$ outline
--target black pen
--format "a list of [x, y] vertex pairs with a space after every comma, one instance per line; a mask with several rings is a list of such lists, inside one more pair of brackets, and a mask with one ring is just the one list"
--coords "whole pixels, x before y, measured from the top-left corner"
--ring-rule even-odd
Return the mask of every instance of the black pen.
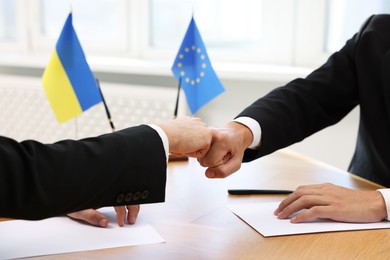
[[232, 195], [246, 195], [263, 194], [263, 195], [270, 194], [290, 194], [294, 192], [291, 190], [283, 190], [265, 189], [228, 189], [228, 193]]

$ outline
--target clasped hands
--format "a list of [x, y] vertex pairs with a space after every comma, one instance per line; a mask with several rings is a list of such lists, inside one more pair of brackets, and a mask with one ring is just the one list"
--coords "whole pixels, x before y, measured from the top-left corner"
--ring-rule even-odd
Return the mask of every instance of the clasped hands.
[[[252, 132], [245, 126], [236, 122], [230, 122], [222, 128], [214, 128], [208, 127], [197, 118], [185, 117], [167, 122], [158, 124], [166, 133], [169, 141], [169, 151], [174, 154], [183, 154], [197, 159], [201, 166], [206, 167], [205, 174], [207, 178], [225, 178], [240, 169], [245, 151], [253, 141]], [[310, 185], [298, 187], [292, 194], [282, 201], [274, 213], [280, 219], [289, 218], [294, 212], [303, 211], [291, 218], [291, 222], [298, 223], [323, 218], [344, 222], [379, 222], [387, 217], [386, 205], [382, 196], [379, 191], [365, 191], [355, 190], [331, 184], [324, 184]], [[83, 220], [97, 226], [106, 227], [108, 222], [104, 215], [92, 209], [77, 212], [67, 215], [72, 218]], [[130, 224], [135, 223], [139, 210], [139, 205], [115, 207], [117, 214], [117, 224], [122, 227], [126, 221]]]

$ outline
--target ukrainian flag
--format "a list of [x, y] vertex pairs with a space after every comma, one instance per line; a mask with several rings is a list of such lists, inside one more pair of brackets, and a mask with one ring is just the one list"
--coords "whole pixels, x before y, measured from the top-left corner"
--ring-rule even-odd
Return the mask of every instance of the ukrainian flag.
[[43, 74], [43, 85], [46, 95], [58, 121], [62, 123], [80, 114], [92, 106], [102, 101], [102, 98], [100, 93], [94, 76], [87, 62], [80, 43], [72, 24], [72, 13], [70, 13], [65, 23], [55, 49], [47, 66]]

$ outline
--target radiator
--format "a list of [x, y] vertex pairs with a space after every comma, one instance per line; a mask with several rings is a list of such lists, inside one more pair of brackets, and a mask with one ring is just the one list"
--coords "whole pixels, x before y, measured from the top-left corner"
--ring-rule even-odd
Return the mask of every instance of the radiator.
[[[112, 132], [102, 103], [91, 108], [79, 116], [62, 124], [58, 123], [44, 93], [40, 78], [0, 76], [0, 135], [12, 138], [18, 141], [33, 139], [45, 143], [50, 143], [64, 139], [78, 139]], [[153, 86], [140, 86], [105, 83], [100, 83], [116, 129], [119, 130], [131, 126], [171, 119], [173, 116], [177, 92], [177, 88], [172, 88]], [[186, 106], [182, 92], [179, 105], [179, 115], [186, 114]]]

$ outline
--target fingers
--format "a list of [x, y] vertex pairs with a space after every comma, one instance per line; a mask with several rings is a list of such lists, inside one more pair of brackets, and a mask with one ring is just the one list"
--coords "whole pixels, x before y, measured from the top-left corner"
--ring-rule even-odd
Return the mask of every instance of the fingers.
[[135, 223], [140, 210], [140, 206], [138, 205], [128, 205], [127, 207], [126, 205], [128, 212], [128, 218], [127, 216], [128, 222], [129, 224], [133, 224]]
[[222, 178], [226, 177], [240, 169], [244, 154], [252, 139], [252, 133], [248, 128], [238, 123], [233, 122], [229, 124], [224, 128], [212, 129], [212, 142], [208, 151], [204, 157], [198, 159], [199, 163], [204, 167], [208, 167], [205, 173], [208, 178]]
[[[314, 195], [305, 195], [298, 198], [283, 208], [276, 214], [279, 219], [283, 219], [288, 217], [293, 214], [293, 213], [298, 212], [304, 209], [313, 209], [320, 206], [325, 206], [329, 204], [327, 200], [322, 196]], [[316, 212], [321, 212], [317, 210], [315, 210], [310, 214], [314, 214]], [[318, 217], [320, 216], [315, 216]]]
[[211, 178], [224, 178], [236, 171], [241, 167], [242, 157], [236, 154], [232, 154], [232, 149], [228, 146], [229, 144], [221, 140], [218, 134], [218, 132], [214, 132], [213, 142], [211, 147], [205, 156], [198, 159], [199, 164], [204, 167], [208, 167], [205, 172], [206, 177]]
[[204, 157], [207, 153], [209, 149], [209, 146], [206, 147], [202, 148], [201, 148], [198, 150], [194, 152], [185, 153], [184, 155], [188, 157], [191, 157], [199, 159]]
[[[275, 211], [274, 214], [278, 216], [283, 211], [287, 208], [288, 208], [285, 212], [292, 214], [291, 209], [293, 208], [297, 210], [301, 210], [303, 206], [310, 206], [307, 204], [311, 203], [315, 203], [315, 199], [306, 197], [305, 198], [300, 200], [299, 203], [292, 206], [289, 206], [301, 198], [308, 195], [319, 195], [321, 194], [319, 185], [309, 185], [307, 186], [302, 186], [298, 187], [295, 191], [280, 203], [278, 207]], [[286, 217], [290, 216], [284, 216], [288, 213], [283, 213], [285, 214], [281, 214], [285, 217]], [[300, 205], [301, 209], [297, 209], [300, 207], [297, 205]]]
[[212, 129], [213, 136], [212, 143], [211, 147], [210, 148], [207, 152], [206, 156], [199, 158], [198, 161], [202, 167], [215, 167], [220, 165], [226, 162], [226, 158], [231, 156], [229, 145], [228, 141], [224, 140], [225, 137], [223, 132], [219, 131], [216, 129]]
[[355, 190], [335, 185], [328, 183], [323, 184], [303, 186], [298, 188], [288, 197], [282, 201], [274, 213], [278, 218], [283, 219], [293, 216], [291, 222], [296, 223], [305, 222], [324, 218], [342, 222], [377, 222], [382, 220], [387, 217], [385, 202], [384, 204], [383, 199], [377, 191], [363, 191]]
[[325, 206], [315, 206], [302, 212], [291, 218], [291, 223], [299, 223], [312, 221], [318, 219], [332, 218], [331, 217], [331, 213], [330, 215], [331, 207]]
[[114, 208], [116, 212], [116, 215], [117, 223], [120, 227], [124, 226], [126, 219], [129, 224], [133, 224], [135, 223], [140, 210], [140, 206], [138, 205], [128, 205], [126, 206], [115, 206]]
[[230, 175], [240, 169], [241, 165], [241, 158], [232, 158], [228, 155], [224, 160], [223, 164], [220, 165], [216, 167], [209, 167], [205, 172], [206, 177], [211, 178], [224, 178]]
[[116, 212], [116, 217], [117, 223], [120, 227], [124, 226], [125, 221], [126, 217], [126, 207], [124, 206], [115, 206], [114, 208]]
[[[108, 219], [105, 215], [98, 211], [93, 209], [88, 209], [80, 211], [71, 213], [66, 216], [76, 220], [84, 221], [92, 225], [100, 227], [107, 227], [109, 223]], [[117, 224], [122, 227], [125, 223], [127, 218], [128, 224], [133, 224], [135, 223], [140, 210], [140, 205], [129, 205], [127, 206], [118, 206], [114, 207], [116, 214]]]
[[104, 227], [104, 228], [108, 226], [109, 221], [105, 215], [95, 210], [91, 209], [87, 209], [85, 210], [84, 210], [68, 214], [67, 216], [74, 219], [84, 221], [92, 225], [100, 227]]
[[320, 185], [311, 185], [298, 187], [293, 193], [281, 202], [277, 208], [274, 213], [279, 219], [283, 219], [287, 218], [298, 211], [298, 214], [292, 217], [291, 220], [292, 223], [297, 223], [311, 221], [315, 219], [322, 218], [326, 218], [330, 217], [329, 212], [331, 208], [330, 206], [331, 202], [329, 197], [323, 194], [323, 189], [328, 184], [324, 184]]

